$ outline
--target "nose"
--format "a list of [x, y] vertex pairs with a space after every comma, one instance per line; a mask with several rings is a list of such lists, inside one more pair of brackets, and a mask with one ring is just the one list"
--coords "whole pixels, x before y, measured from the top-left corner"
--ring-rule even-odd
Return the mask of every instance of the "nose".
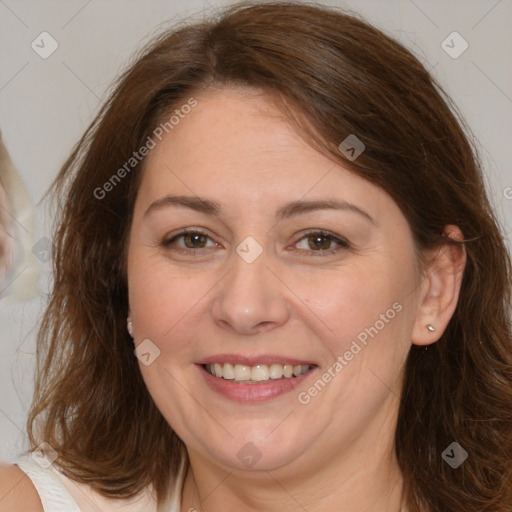
[[288, 319], [290, 314], [289, 307], [286, 297], [286, 288], [269, 268], [267, 259], [264, 252], [256, 261], [248, 263], [236, 254], [233, 255], [234, 262], [231, 270], [221, 282], [212, 306], [212, 314], [214, 322], [219, 326], [239, 334], [249, 335], [267, 331], [284, 324]]

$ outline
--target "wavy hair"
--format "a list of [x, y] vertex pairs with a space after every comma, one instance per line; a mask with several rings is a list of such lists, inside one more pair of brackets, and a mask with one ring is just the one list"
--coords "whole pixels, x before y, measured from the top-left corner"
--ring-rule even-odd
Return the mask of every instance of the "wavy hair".
[[[59, 453], [57, 463], [69, 477], [88, 484], [107, 497], [131, 497], [152, 483], [159, 500], [167, 498], [181, 462], [189, 463], [181, 441], [157, 409], [144, 384], [126, 327], [127, 305], [126, 248], [134, 202], [144, 166], [144, 159], [114, 185], [109, 179], [146, 142], [160, 122], [192, 94], [225, 85], [247, 86], [270, 94], [309, 144], [391, 195], [407, 219], [419, 251], [454, 242], [442, 236], [445, 225], [456, 224], [463, 232], [467, 261], [456, 311], [439, 341], [427, 347], [412, 346], [408, 356], [395, 439], [396, 453], [405, 482], [407, 504], [410, 510], [457, 512], [482, 511], [509, 512], [512, 508], [512, 418], [511, 261], [485, 190], [484, 179], [472, 137], [445, 92], [408, 49], [355, 15], [303, 2], [238, 3], [213, 14], [208, 20], [177, 25], [152, 41], [120, 76], [110, 96], [68, 158], [55, 181], [53, 191], [61, 204], [54, 239], [54, 283], [38, 336], [38, 361], [35, 394], [28, 421], [29, 435], [34, 446], [45, 440]], [[337, 147], [349, 134], [356, 134], [367, 148], [357, 160], [349, 161]], [[440, 456], [454, 440], [470, 454], [466, 461], [455, 471]], [[103, 199], [96, 191], [108, 182], [112, 185]]]

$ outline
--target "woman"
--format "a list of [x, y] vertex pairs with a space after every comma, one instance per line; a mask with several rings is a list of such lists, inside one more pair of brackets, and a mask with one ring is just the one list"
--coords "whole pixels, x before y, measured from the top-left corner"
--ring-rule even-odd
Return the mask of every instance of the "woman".
[[512, 504], [512, 362], [510, 318], [510, 261], [488, 201], [474, 151], [440, 88], [408, 50], [364, 22], [331, 9], [295, 3], [232, 6], [216, 19], [164, 33], [122, 76], [114, 93], [68, 159], [55, 183], [64, 206], [55, 239], [55, 284], [39, 335], [40, 363], [36, 391], [28, 425], [34, 451], [4, 472], [3, 494], [18, 483], [2, 502], [12, 510], [78, 510], [123, 510], [216, 511], [220, 510], [287, 511], [509, 511]]

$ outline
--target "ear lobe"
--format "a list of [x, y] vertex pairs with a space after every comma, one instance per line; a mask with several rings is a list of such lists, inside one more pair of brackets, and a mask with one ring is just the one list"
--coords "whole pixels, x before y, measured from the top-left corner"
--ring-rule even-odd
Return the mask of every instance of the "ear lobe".
[[131, 316], [131, 312], [129, 308], [128, 310], [127, 321], [127, 330], [131, 337], [133, 337], [133, 324]]
[[[433, 251], [424, 271], [424, 279], [418, 312], [412, 335], [412, 342], [416, 345], [428, 345], [438, 341], [445, 330], [455, 310], [458, 301], [466, 260], [466, 252], [465, 247], [446, 243]], [[445, 237], [458, 241], [463, 241], [463, 236], [459, 228], [453, 225], [446, 225], [444, 232]]]

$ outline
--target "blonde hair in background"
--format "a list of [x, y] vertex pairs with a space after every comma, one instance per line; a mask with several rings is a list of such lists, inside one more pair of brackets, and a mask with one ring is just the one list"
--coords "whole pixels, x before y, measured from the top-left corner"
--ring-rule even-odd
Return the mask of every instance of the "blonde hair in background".
[[33, 209], [24, 184], [15, 167], [4, 143], [0, 131], [0, 301], [5, 302], [18, 302], [30, 300], [38, 295], [38, 283], [41, 273], [32, 249], [34, 244], [34, 220]]

